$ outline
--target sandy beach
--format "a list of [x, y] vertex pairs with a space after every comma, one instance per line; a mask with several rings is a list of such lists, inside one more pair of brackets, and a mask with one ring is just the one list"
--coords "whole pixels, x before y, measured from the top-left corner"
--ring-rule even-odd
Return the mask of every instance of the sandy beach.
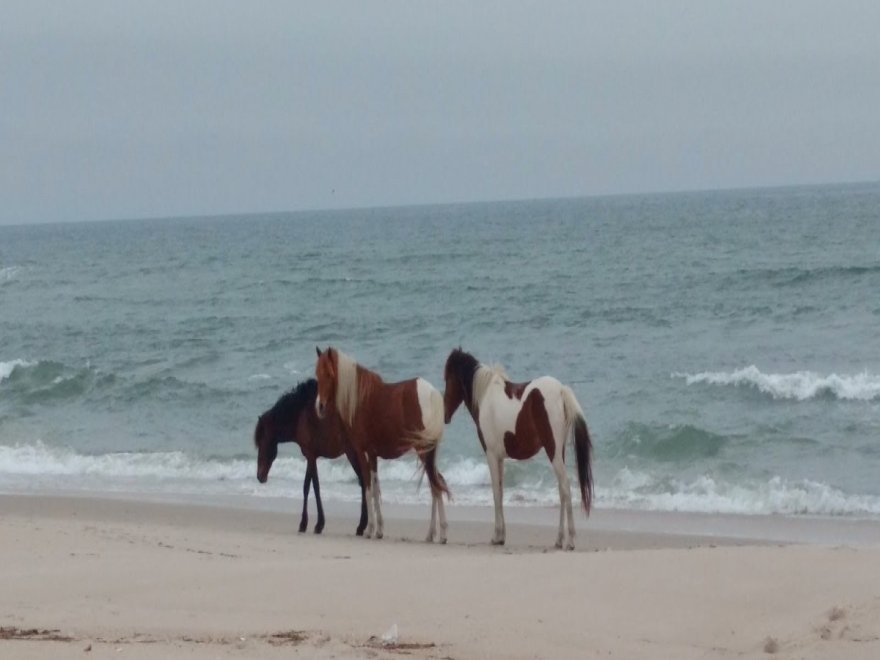
[[[489, 547], [491, 509], [450, 507], [450, 543], [444, 546], [423, 543], [427, 522], [420, 507], [388, 507], [385, 540], [369, 541], [354, 537], [355, 511], [350, 504], [328, 504], [328, 525], [323, 536], [295, 533], [297, 502], [287, 511], [197, 504], [44, 496], [0, 496], [0, 658], [278, 658], [295, 656], [313, 658], [704, 658], [709, 657], [880, 658], [880, 545], [876, 522], [722, 517], [599, 511], [591, 521], [580, 520], [577, 552], [552, 550], [555, 516], [547, 509], [510, 509], [507, 547]], [[397, 643], [385, 644], [381, 638], [396, 624]]]

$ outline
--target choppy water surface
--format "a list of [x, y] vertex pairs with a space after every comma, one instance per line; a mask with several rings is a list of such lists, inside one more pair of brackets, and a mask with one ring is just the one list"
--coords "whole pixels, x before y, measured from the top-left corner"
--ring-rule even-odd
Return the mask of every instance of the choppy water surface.
[[[266, 486], [256, 484], [252, 433], [256, 417], [286, 389], [312, 374], [315, 344], [335, 344], [390, 380], [422, 375], [442, 389], [442, 368], [449, 349], [460, 344], [486, 362], [502, 362], [515, 381], [549, 373], [571, 384], [583, 406], [596, 444], [595, 468], [599, 506], [731, 512], [880, 516], [880, 184], [213, 218], [0, 227], [0, 490], [8, 492], [61, 489], [190, 494], [230, 493], [284, 497], [299, 492], [304, 466], [295, 447], [285, 446]], [[446, 433], [439, 463], [459, 502], [491, 502], [489, 478], [471, 420], [460, 412]], [[556, 487], [545, 458], [506, 465], [507, 497], [512, 504], [555, 503]], [[386, 500], [428, 501], [424, 488], [418, 492], [413, 459], [382, 464]], [[324, 497], [356, 498], [354, 479], [345, 461], [321, 466]]]

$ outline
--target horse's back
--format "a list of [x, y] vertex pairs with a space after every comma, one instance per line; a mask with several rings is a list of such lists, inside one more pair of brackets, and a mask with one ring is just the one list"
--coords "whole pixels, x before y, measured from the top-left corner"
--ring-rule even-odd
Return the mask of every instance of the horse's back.
[[[523, 424], [522, 416], [527, 416], [528, 422], [523, 430], [530, 430], [535, 426], [537, 418], [546, 419], [557, 441], [561, 441], [565, 430], [564, 385], [554, 377], [547, 375], [522, 383], [514, 383], [506, 380], [500, 383], [484, 397], [479, 413], [479, 424], [487, 443], [496, 447], [496, 451], [501, 451], [503, 438], [508, 434], [516, 434], [516, 429]], [[504, 452], [512, 456], [509, 449]]]

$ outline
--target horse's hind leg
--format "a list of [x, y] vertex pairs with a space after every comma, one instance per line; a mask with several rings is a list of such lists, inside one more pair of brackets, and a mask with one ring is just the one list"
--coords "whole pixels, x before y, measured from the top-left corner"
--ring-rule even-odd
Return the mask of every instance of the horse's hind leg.
[[438, 490], [434, 496], [439, 517], [439, 524], [440, 526], [438, 539], [439, 543], [444, 544], [447, 542], [447, 527], [448, 527], [442, 495], [442, 493]]
[[572, 506], [571, 489], [567, 471], [561, 456], [561, 451], [552, 460], [552, 465], [557, 478], [560, 500], [560, 508], [559, 527], [556, 545], [557, 548], [562, 548], [564, 535], [565, 522], [566, 516], [568, 521], [568, 541], [565, 546], [565, 550], [573, 550], [575, 537]]
[[383, 538], [384, 532], [384, 522], [381, 510], [381, 491], [379, 483], [377, 467], [377, 457], [374, 455], [370, 457], [371, 478], [373, 489], [373, 496], [375, 512], [376, 527], [375, 529], [376, 533], [375, 538], [379, 539]]
[[318, 463], [314, 462], [313, 473], [313, 485], [316, 501], [318, 516], [318, 520], [315, 526], [314, 531], [315, 534], [320, 534], [323, 530], [325, 523], [325, 519], [320, 492], [317, 464]]
[[434, 540], [436, 532], [436, 525], [438, 509], [437, 505], [438, 499], [438, 492], [433, 483], [434, 478], [431, 472], [431, 466], [429, 454], [420, 455], [424, 471], [428, 476], [432, 499], [431, 506], [431, 515], [429, 529], [425, 541], [431, 544]]
[[436, 456], [437, 450], [436, 446], [432, 449], [420, 456], [425, 473], [428, 477], [431, 490], [432, 502], [430, 528], [426, 538], [426, 542], [433, 542], [437, 529], [437, 517], [440, 521], [439, 543], [446, 543], [446, 535], [447, 525], [445, 511], [442, 498], [445, 481], [436, 466]]

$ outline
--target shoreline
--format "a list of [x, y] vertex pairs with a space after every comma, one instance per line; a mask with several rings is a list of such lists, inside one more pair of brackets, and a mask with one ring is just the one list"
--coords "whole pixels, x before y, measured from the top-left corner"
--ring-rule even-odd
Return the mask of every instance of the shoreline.
[[[875, 658], [880, 652], [880, 544], [870, 540], [880, 524], [856, 525], [848, 540], [809, 543], [748, 538], [739, 534], [755, 529], [753, 520], [717, 521], [714, 516], [674, 515], [599, 510], [590, 521], [579, 519], [576, 552], [554, 550], [556, 510], [509, 507], [507, 546], [489, 546], [493, 515], [489, 507], [450, 507], [449, 545], [424, 544], [428, 507], [387, 505], [385, 540], [355, 538], [357, 505], [327, 501], [325, 534], [298, 533], [299, 501], [275, 502], [282, 509], [236, 507], [222, 501], [180, 503], [77, 496], [0, 494], [0, 657], [61, 659], [83, 651], [93, 658], [394, 658], [572, 658], [617, 656], [636, 659], [729, 657], [764, 658], [774, 649], [784, 658]], [[801, 527], [817, 526], [819, 540], [845, 527], [828, 520], [794, 522], [793, 530], [778, 520], [759, 521], [759, 531], [779, 526], [788, 537], [804, 535]], [[398, 642], [384, 646], [380, 637], [397, 625]]]
[[[687, 539], [694, 544], [725, 543], [797, 543], [819, 545], [880, 546], [880, 519], [842, 516], [713, 513], [627, 509], [595, 507], [588, 518], [578, 506], [575, 511], [575, 524], [579, 546], [587, 542], [594, 549], [604, 549], [600, 543], [590, 543], [591, 534], [605, 537], [628, 536], [660, 536], [669, 539]], [[298, 527], [302, 505], [302, 498], [196, 495], [167, 493], [72, 491], [0, 493], [0, 516], [6, 511], [5, 500], [12, 502], [20, 498], [52, 501], [72, 499], [96, 503], [104, 501], [175, 507], [195, 507], [220, 510], [253, 511], [257, 515], [280, 515], [279, 526], [289, 524], [294, 532]], [[549, 528], [542, 534], [551, 540], [558, 523], [558, 506], [534, 505], [505, 505], [504, 513], [507, 526], [529, 528], [528, 540], [542, 536], [538, 528]], [[455, 542], [455, 527], [462, 522], [468, 530], [460, 540], [468, 544], [482, 541], [471, 528], [485, 527], [485, 541], [491, 536], [494, 517], [493, 506], [456, 503], [446, 505], [449, 522], [450, 544]], [[360, 506], [354, 501], [325, 499], [323, 500], [327, 525], [325, 532], [343, 534], [356, 527]], [[431, 509], [427, 504], [383, 503], [383, 512], [389, 520], [423, 521], [426, 530]], [[309, 531], [317, 520], [315, 501], [312, 496], [309, 502]]]

